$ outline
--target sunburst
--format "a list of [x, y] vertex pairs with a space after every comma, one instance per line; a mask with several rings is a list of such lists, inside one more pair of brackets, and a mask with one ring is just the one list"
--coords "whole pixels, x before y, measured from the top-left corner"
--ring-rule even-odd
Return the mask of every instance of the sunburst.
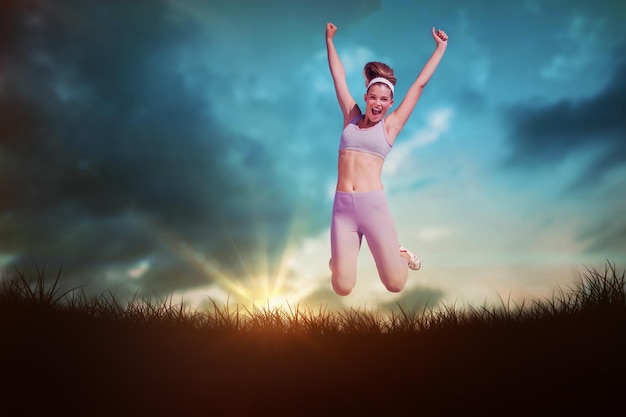
[[[313, 290], [312, 283], [301, 280], [294, 272], [294, 245], [288, 243], [278, 257], [271, 255], [267, 244], [270, 238], [267, 233], [257, 234], [256, 245], [253, 253], [243, 253], [233, 243], [233, 250], [237, 255], [238, 268], [223, 263], [194, 249], [192, 245], [172, 233], [158, 230], [159, 240], [181, 259], [205, 275], [212, 284], [187, 291], [177, 291], [177, 294], [187, 300], [194, 299], [196, 304], [200, 304], [202, 299], [208, 301], [209, 293], [223, 294], [222, 299], [210, 300], [222, 303], [233, 303], [249, 309], [260, 308], [274, 309], [281, 308], [289, 310]], [[233, 273], [234, 270], [243, 270], [243, 273]]]

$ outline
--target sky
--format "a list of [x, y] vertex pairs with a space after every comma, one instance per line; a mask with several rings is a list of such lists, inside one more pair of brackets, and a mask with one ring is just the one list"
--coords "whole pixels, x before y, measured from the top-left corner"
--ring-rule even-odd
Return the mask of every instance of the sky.
[[[508, 2], [489, 0], [423, 2], [404, 0], [331, 1], [165, 0], [118, 2], [87, 0], [3, 1], [0, 28], [0, 274], [35, 276], [38, 268], [53, 279], [59, 271], [63, 288], [79, 288], [89, 295], [112, 293], [121, 301], [136, 297], [175, 300], [197, 309], [230, 303], [257, 307], [390, 309], [505, 304], [552, 297], [557, 290], [570, 288], [588, 267], [603, 270], [608, 261], [623, 269], [626, 264], [626, 45], [626, 5], [623, 1], [535, 0]], [[388, 293], [380, 281], [365, 239], [359, 256], [357, 286], [347, 298], [334, 295], [330, 283], [330, 222], [342, 118], [327, 65], [324, 32], [328, 21], [338, 25], [335, 44], [346, 69], [350, 91], [360, 105], [364, 94], [363, 65], [371, 60], [387, 62], [396, 72], [396, 103], [400, 101], [434, 49], [431, 27], [442, 28], [449, 36], [447, 51], [385, 162], [382, 179], [402, 244], [422, 257], [422, 270], [411, 273], [402, 293]]]

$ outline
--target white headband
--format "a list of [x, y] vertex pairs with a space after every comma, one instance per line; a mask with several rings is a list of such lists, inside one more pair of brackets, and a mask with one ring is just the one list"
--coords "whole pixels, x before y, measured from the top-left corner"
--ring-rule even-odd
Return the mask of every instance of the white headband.
[[379, 77], [375, 77], [377, 78], [372, 79], [367, 86], [367, 91], [373, 84], [378, 83], [382, 83], [386, 85], [391, 89], [393, 95], [394, 91], [394, 86], [390, 81], [385, 78]]

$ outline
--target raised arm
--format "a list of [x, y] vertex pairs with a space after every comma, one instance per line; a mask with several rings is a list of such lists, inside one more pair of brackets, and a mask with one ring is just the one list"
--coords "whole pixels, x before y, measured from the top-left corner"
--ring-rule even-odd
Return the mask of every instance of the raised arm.
[[351, 95], [347, 83], [345, 70], [334, 46], [333, 39], [338, 28], [332, 23], [326, 23], [326, 43], [329, 68], [332, 76], [337, 97], [344, 119], [344, 127], [354, 117], [360, 113], [360, 109]]
[[448, 37], [444, 31], [440, 30], [435, 31], [434, 26], [431, 31], [436, 44], [435, 50], [422, 69], [399, 106], [387, 117], [386, 121], [388, 137], [394, 140], [406, 123], [418, 101], [424, 88], [432, 76], [439, 64], [446, 50]]

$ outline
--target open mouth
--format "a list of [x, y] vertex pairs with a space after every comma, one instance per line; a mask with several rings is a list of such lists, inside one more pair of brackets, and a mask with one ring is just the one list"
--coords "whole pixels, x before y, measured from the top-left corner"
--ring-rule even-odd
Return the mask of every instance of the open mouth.
[[372, 108], [372, 114], [376, 116], [377, 115], [381, 114], [382, 110], [380, 109], [378, 109]]

